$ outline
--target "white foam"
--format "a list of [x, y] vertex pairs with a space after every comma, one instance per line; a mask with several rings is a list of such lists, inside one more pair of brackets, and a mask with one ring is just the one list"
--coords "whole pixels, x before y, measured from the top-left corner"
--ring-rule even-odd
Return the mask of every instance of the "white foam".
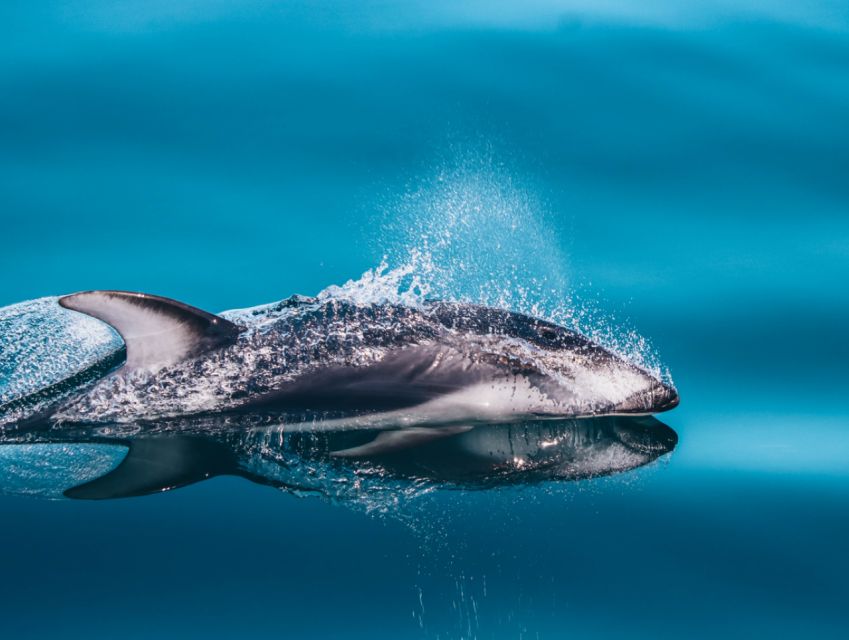
[[90, 317], [61, 308], [56, 297], [45, 297], [0, 308], [0, 405], [23, 397], [68, 378], [108, 357], [123, 345], [115, 332], [105, 324]]

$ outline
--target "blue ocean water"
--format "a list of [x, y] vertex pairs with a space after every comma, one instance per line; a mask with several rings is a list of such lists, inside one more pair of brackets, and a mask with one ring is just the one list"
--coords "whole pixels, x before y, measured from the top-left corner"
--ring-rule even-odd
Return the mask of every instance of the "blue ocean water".
[[[610, 478], [476, 491], [436, 491], [372, 513], [342, 501], [296, 496], [225, 476], [159, 495], [99, 503], [0, 496], [0, 633], [7, 638], [207, 638], [260, 637], [467, 638], [845, 636], [849, 590], [849, 424], [846, 326], [849, 322], [849, 9], [840, 2], [644, 3], [488, 3], [254, 2], [9, 2], [0, 7], [0, 220], [2, 227], [0, 306], [86, 289], [130, 289], [162, 294], [213, 311], [256, 305], [356, 279], [382, 263], [436, 297], [465, 297], [569, 321], [672, 374], [682, 404], [663, 418], [680, 436], [676, 450], [653, 465]], [[381, 296], [380, 277], [368, 289]]]

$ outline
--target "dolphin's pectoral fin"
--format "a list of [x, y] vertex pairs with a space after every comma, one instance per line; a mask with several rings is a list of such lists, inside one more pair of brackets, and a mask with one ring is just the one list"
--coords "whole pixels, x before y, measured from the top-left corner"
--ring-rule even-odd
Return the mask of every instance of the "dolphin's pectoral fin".
[[417, 406], [491, 379], [498, 371], [485, 363], [472, 364], [461, 352], [449, 347], [430, 345], [414, 345], [391, 351], [378, 361], [364, 366], [349, 366], [345, 365], [322, 367], [304, 375], [274, 391], [253, 398], [246, 407], [252, 410], [268, 408], [292, 410], [388, 411]]
[[125, 367], [133, 369], [143, 368], [156, 369], [170, 365], [233, 342], [241, 330], [238, 326], [222, 318], [171, 299], [145, 294], [120, 291], [89, 291], [61, 297], [58, 302], [63, 307], [89, 315], [111, 325], [120, 335], [126, 344], [127, 356]]
[[238, 473], [233, 453], [225, 445], [194, 437], [163, 437], [137, 439], [130, 442], [128, 454], [119, 465], [106, 475], [65, 491], [64, 495], [70, 499], [99, 500], [142, 496], [188, 485], [217, 475]]
[[390, 454], [402, 450], [418, 446], [430, 442], [469, 431], [474, 427], [465, 425], [457, 426], [431, 427], [418, 427], [387, 431], [383, 431], [376, 436], [374, 440], [362, 445], [342, 450], [331, 452], [330, 456], [345, 458], [363, 458]]

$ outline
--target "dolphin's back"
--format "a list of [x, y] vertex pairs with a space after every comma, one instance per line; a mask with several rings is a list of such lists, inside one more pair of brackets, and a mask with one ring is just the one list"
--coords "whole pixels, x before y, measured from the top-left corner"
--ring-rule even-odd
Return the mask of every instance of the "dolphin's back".
[[[574, 331], [522, 314], [463, 303], [431, 302], [416, 306], [396, 304], [362, 304], [335, 297], [320, 299], [298, 297], [257, 309], [213, 315], [168, 299], [120, 292], [91, 292], [66, 299], [66, 305], [111, 321], [127, 338], [127, 361], [132, 364], [104, 378], [89, 391], [58, 408], [53, 418], [71, 422], [149, 419], [205, 413], [292, 410], [335, 410], [357, 412], [391, 412], [427, 404], [429, 418], [449, 412], [453, 419], [485, 419], [513, 415], [594, 415], [611, 411], [632, 392], [654, 382], [647, 375]], [[625, 412], [644, 412], [642, 401], [617, 407]], [[168, 337], [156, 345], [158, 334]], [[452, 401], [431, 406], [446, 397]]]

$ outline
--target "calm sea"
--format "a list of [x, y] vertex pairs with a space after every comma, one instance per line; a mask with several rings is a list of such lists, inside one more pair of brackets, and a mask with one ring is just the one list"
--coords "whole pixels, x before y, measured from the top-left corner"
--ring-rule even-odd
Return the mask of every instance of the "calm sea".
[[849, 6], [844, 2], [546, 2], [292, 2], [242, 1], [12, 2], [0, 9], [0, 306], [86, 289], [130, 289], [162, 294], [211, 311], [255, 305], [353, 280], [385, 259], [390, 270], [406, 264], [428, 294], [482, 300], [567, 319], [668, 369], [681, 395], [681, 406], [662, 418], [680, 437], [675, 452], [640, 470], [594, 480], [469, 491], [436, 491], [374, 513], [347, 501], [298, 496], [226, 476], [147, 498], [92, 502], [0, 495], [0, 634], [4, 638], [584, 638], [845, 637], [849, 626], [849, 339]]

